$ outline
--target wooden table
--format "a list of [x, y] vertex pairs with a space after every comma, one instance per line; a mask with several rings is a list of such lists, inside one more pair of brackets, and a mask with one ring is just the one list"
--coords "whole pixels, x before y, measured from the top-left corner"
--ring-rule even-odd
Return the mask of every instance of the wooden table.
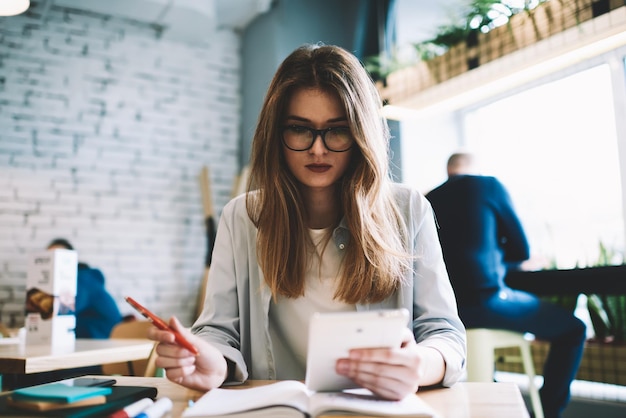
[[145, 339], [77, 339], [74, 345], [62, 348], [45, 345], [12, 344], [0, 345], [0, 374], [7, 373], [21, 373], [26, 374], [91, 366], [109, 363], [123, 362], [148, 358], [155, 342]]
[[[418, 392], [419, 396], [425, 401], [439, 414], [437, 418], [528, 418], [529, 415], [519, 389], [514, 383], [494, 383], [460, 382], [450, 388], [431, 389]], [[158, 388], [158, 397], [169, 397], [173, 402], [174, 406], [169, 418], [179, 418], [187, 406], [189, 401], [198, 399], [203, 393], [180, 386], [164, 378], [115, 376], [118, 385], [145, 386], [153, 386]], [[232, 387], [233, 389], [250, 387], [269, 383], [272, 381], [250, 381], [242, 385]], [[332, 418], [339, 418], [334, 414]], [[352, 414], [349, 418], [356, 418]]]

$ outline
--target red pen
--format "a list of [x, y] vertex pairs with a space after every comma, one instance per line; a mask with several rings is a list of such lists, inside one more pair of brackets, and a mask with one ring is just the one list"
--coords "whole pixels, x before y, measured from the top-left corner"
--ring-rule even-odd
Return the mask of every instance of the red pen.
[[151, 321], [156, 327], [162, 330], [169, 331], [173, 333], [175, 337], [175, 341], [181, 346], [185, 348], [194, 354], [194, 355], [198, 355], [199, 353], [196, 347], [194, 346], [178, 332], [169, 326], [166, 322], [143, 306], [136, 301], [132, 298], [127, 296], [125, 299], [128, 303], [145, 317]]

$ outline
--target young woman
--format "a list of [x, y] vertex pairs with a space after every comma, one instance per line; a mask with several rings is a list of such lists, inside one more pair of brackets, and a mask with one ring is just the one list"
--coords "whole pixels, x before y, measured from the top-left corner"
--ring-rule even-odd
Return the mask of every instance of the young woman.
[[242, 382], [248, 379], [304, 379], [309, 318], [312, 313], [399, 308], [407, 308], [412, 315], [411, 330], [407, 329], [401, 347], [351, 350], [349, 357], [337, 361], [336, 371], [380, 396], [397, 400], [425, 385], [453, 385], [461, 376], [465, 359], [465, 330], [457, 315], [456, 302], [447, 275], [430, 206], [422, 195], [408, 187], [392, 183], [388, 170], [388, 129], [381, 116], [379, 95], [363, 66], [352, 54], [336, 46], [308, 45], [296, 49], [279, 67], [268, 90], [253, 141], [249, 190], [226, 205], [220, 218], [204, 310], [189, 332], [173, 317], [170, 324], [196, 344], [201, 354], [195, 356], [175, 344], [172, 332], [153, 330], [150, 337], [159, 342], [157, 366], [165, 368], [168, 379], [193, 389], [208, 390], [229, 382]]

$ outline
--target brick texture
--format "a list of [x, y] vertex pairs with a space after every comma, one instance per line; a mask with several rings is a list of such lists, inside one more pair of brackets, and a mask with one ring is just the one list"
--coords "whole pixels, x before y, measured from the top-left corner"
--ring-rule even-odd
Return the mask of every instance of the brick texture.
[[43, 249], [55, 237], [67, 237], [77, 249], [80, 260], [103, 270], [109, 288], [123, 313], [131, 313], [122, 296], [131, 295], [165, 318], [175, 314], [188, 326], [193, 319], [196, 298], [204, 268], [206, 241], [198, 176], [204, 164], [210, 167], [214, 207], [218, 213], [229, 198], [238, 171], [240, 111], [240, 36], [230, 29], [209, 30], [195, 43], [166, 40], [153, 26], [119, 18], [52, 6], [45, 14], [43, 5], [33, 2], [29, 12], [19, 16], [0, 18], [0, 322], [15, 328], [23, 324], [27, 259], [32, 251]]

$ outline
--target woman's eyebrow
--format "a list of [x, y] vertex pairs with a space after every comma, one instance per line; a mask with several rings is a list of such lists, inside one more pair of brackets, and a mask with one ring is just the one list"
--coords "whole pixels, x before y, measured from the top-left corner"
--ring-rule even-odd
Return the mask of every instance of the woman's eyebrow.
[[[288, 120], [304, 122], [311, 122], [311, 120], [306, 118], [295, 115], [288, 115], [286, 119]], [[326, 121], [325, 122], [325, 123], [329, 123], [344, 122], [348, 119], [344, 116], [340, 116], [342, 117], [333, 118]]]

